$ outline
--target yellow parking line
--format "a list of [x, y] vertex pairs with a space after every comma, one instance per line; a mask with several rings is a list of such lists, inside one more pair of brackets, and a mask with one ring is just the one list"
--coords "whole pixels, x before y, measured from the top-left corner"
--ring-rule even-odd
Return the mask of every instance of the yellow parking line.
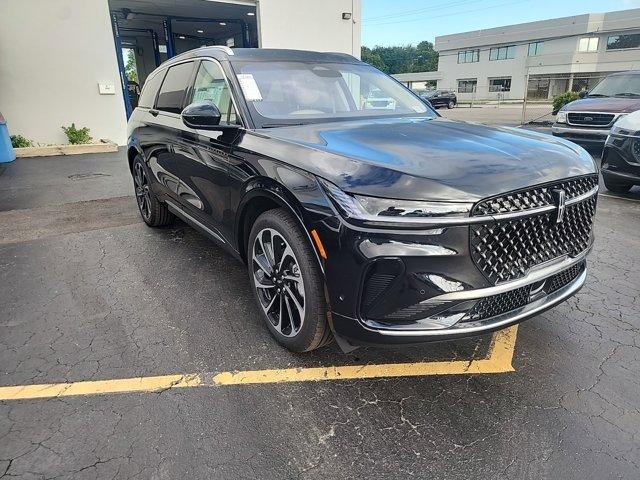
[[0, 387], [0, 400], [10, 400], [44, 398], [90, 395], [148, 391], [158, 391], [173, 388], [181, 388], [198, 386], [202, 383], [200, 375], [181, 375], [171, 375], [122, 379], [91, 381], [84, 381], [69, 383], [46, 384]]
[[513, 352], [517, 330], [517, 326], [513, 326], [494, 335], [488, 358], [483, 359], [383, 364], [352, 365], [311, 368], [298, 368], [227, 372], [217, 373], [212, 379], [214, 385], [233, 385], [267, 383], [358, 379], [375, 378], [444, 375], [500, 373], [514, 371], [512, 364]]
[[518, 326], [513, 326], [494, 334], [488, 356], [482, 359], [426, 362], [356, 365], [303, 368], [275, 369], [248, 371], [223, 372], [213, 375], [181, 374], [135, 378], [48, 384], [10, 386], [0, 387], [0, 401], [16, 400], [139, 392], [151, 392], [179, 388], [292, 382], [342, 380], [440, 375], [479, 374], [513, 372], [512, 362]]

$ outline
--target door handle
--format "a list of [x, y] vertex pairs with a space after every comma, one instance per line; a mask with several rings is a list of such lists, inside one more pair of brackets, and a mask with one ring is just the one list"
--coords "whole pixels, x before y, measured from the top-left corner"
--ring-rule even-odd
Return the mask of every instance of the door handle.
[[155, 117], [159, 114], [159, 111], [154, 109], [150, 109], [149, 112], [149, 113]]

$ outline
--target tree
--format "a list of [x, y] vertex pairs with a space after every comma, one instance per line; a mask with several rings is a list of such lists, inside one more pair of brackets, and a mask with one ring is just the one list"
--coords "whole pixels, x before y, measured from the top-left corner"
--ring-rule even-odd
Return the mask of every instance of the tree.
[[384, 72], [388, 72], [388, 67], [385, 65], [380, 56], [377, 52], [373, 52], [369, 47], [363, 46], [361, 50], [361, 55], [362, 61], [366, 62]]
[[428, 71], [436, 71], [438, 64], [438, 53], [435, 51], [432, 42], [424, 41], [415, 46], [411, 45], [401, 46], [375, 46], [373, 49], [363, 46], [361, 52], [362, 60], [375, 66], [388, 74], [406, 73]]
[[128, 80], [137, 83], [138, 79], [136, 66], [135, 53], [133, 49], [128, 49], [126, 62], [125, 69], [125, 73]]

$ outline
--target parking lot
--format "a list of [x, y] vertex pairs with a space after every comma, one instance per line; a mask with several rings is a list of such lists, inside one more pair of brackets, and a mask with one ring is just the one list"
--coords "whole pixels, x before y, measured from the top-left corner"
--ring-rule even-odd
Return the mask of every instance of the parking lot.
[[244, 266], [188, 226], [178, 221], [166, 229], [149, 229], [139, 218], [123, 153], [17, 160], [0, 177], [0, 366], [0, 478], [251, 478], [435, 478], [592, 479], [640, 477], [640, 318], [639, 314], [640, 276], [640, 190], [637, 186], [625, 199], [602, 190], [599, 200], [595, 244], [586, 285], [576, 297], [548, 312], [494, 336], [394, 349], [363, 348], [344, 355], [335, 343], [311, 354], [292, 354], [277, 346], [258, 316]]

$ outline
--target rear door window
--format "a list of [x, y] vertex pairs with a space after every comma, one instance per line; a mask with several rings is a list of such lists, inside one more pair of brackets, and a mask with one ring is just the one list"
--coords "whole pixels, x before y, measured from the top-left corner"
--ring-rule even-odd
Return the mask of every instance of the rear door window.
[[165, 72], [164, 70], [157, 73], [153, 76], [149, 78], [145, 81], [144, 85], [139, 101], [138, 106], [146, 108], [152, 108], [161, 82], [164, 76]]
[[187, 62], [170, 67], [168, 70], [161, 87], [156, 104], [156, 108], [162, 111], [174, 113], [181, 113], [186, 90], [189, 85], [193, 68], [193, 62]]

